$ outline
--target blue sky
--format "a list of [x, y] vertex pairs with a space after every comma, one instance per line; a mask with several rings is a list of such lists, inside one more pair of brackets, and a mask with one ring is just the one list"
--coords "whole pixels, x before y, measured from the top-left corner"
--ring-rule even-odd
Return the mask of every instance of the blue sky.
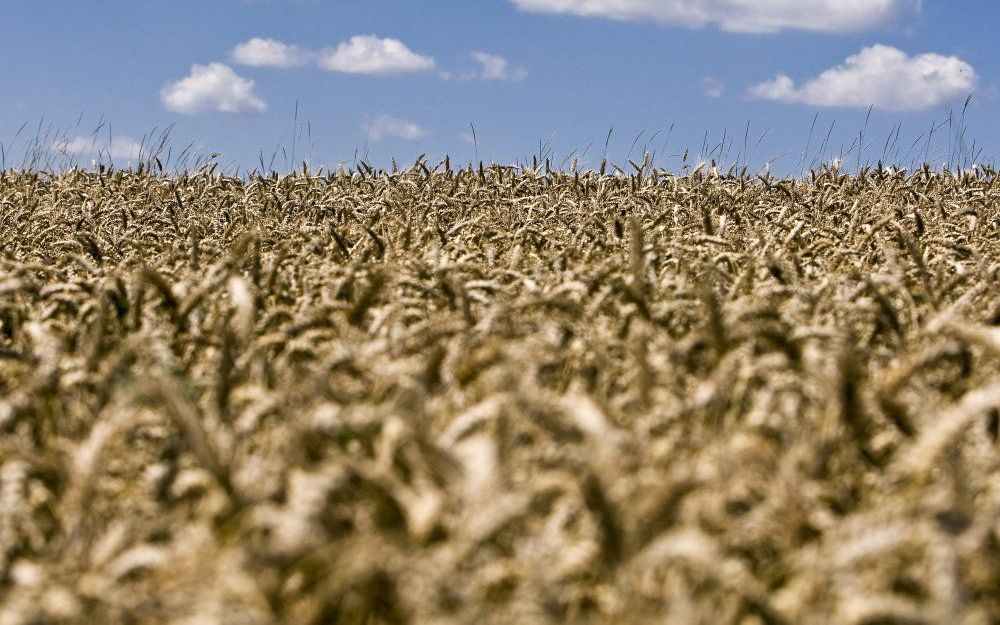
[[[5, 3], [3, 19], [8, 60], [0, 70], [0, 138], [10, 166], [28, 139], [43, 135], [82, 163], [110, 147], [116, 160], [127, 161], [144, 135], [172, 124], [171, 144], [176, 152], [191, 143], [205, 153], [218, 152], [223, 166], [247, 169], [272, 164], [280, 170], [302, 160], [331, 168], [362, 155], [377, 164], [450, 154], [455, 161], [522, 162], [541, 151], [559, 164], [576, 155], [589, 167], [600, 161], [610, 127], [609, 161], [624, 163], [648, 146], [660, 165], [679, 170], [685, 148], [691, 161], [713, 156], [726, 163], [749, 158], [755, 169], [773, 158], [776, 171], [798, 171], [804, 161], [847, 152], [846, 163], [855, 164], [859, 151], [849, 151], [865, 127], [863, 160], [878, 160], [895, 126], [901, 128], [891, 152], [904, 164], [918, 157], [947, 160], [957, 124], [940, 127], [927, 147], [927, 131], [953, 113], [956, 121], [967, 95], [975, 94], [966, 116], [965, 148], [982, 147], [980, 161], [994, 162], [1000, 142], [1000, 49], [995, 32], [1000, 9], [996, 0], [453, 0], [348, 2], [339, 0], [103, 0]], [[89, 133], [103, 121], [96, 140]]]

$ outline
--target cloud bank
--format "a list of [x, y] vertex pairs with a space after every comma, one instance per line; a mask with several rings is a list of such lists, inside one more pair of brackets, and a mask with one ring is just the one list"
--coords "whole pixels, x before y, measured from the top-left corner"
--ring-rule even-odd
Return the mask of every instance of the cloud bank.
[[650, 21], [664, 25], [691, 27], [715, 26], [725, 31], [749, 33], [774, 33], [784, 30], [798, 30], [834, 33], [847, 33], [871, 29], [889, 22], [904, 12], [919, 6], [918, 0], [509, 0], [521, 10], [540, 13], [564, 14], [630, 21]]

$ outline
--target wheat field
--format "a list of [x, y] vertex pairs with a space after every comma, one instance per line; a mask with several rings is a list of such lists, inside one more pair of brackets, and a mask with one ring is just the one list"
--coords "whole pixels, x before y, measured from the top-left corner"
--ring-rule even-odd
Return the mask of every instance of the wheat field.
[[227, 176], [205, 170], [184, 175], [109, 169], [0, 173], [0, 625], [64, 623], [291, 624], [784, 624], [1000, 624], [1000, 175], [985, 166], [965, 172], [868, 168], [850, 176], [829, 165], [798, 181], [701, 169], [682, 177], [637, 166], [631, 175], [492, 166], [459, 170], [419, 162], [407, 170]]

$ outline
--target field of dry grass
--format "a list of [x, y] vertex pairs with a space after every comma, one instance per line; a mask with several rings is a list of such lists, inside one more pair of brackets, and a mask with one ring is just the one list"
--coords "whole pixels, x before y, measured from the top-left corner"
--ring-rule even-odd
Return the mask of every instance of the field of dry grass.
[[679, 178], [660, 173], [607, 176], [500, 168], [454, 171], [419, 164], [406, 171], [238, 178], [111, 171], [0, 174], [0, 625], [61, 623], [314, 624], [712, 623], [771, 624], [1000, 623], [1000, 175], [985, 168], [965, 174], [868, 170], [850, 177], [828, 168], [799, 181], [729, 176], [703, 171]]

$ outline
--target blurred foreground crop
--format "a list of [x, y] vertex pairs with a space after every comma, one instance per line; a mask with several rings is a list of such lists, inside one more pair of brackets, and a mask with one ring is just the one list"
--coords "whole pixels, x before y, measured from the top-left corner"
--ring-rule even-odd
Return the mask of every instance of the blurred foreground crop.
[[0, 174], [0, 625], [56, 623], [312, 624], [779, 623], [999, 623], [1000, 605], [1000, 179], [997, 172], [866, 171], [850, 177], [828, 167], [801, 181], [716, 174], [604, 176], [496, 167], [455, 171], [418, 164], [406, 171], [233, 177], [112, 171]]

